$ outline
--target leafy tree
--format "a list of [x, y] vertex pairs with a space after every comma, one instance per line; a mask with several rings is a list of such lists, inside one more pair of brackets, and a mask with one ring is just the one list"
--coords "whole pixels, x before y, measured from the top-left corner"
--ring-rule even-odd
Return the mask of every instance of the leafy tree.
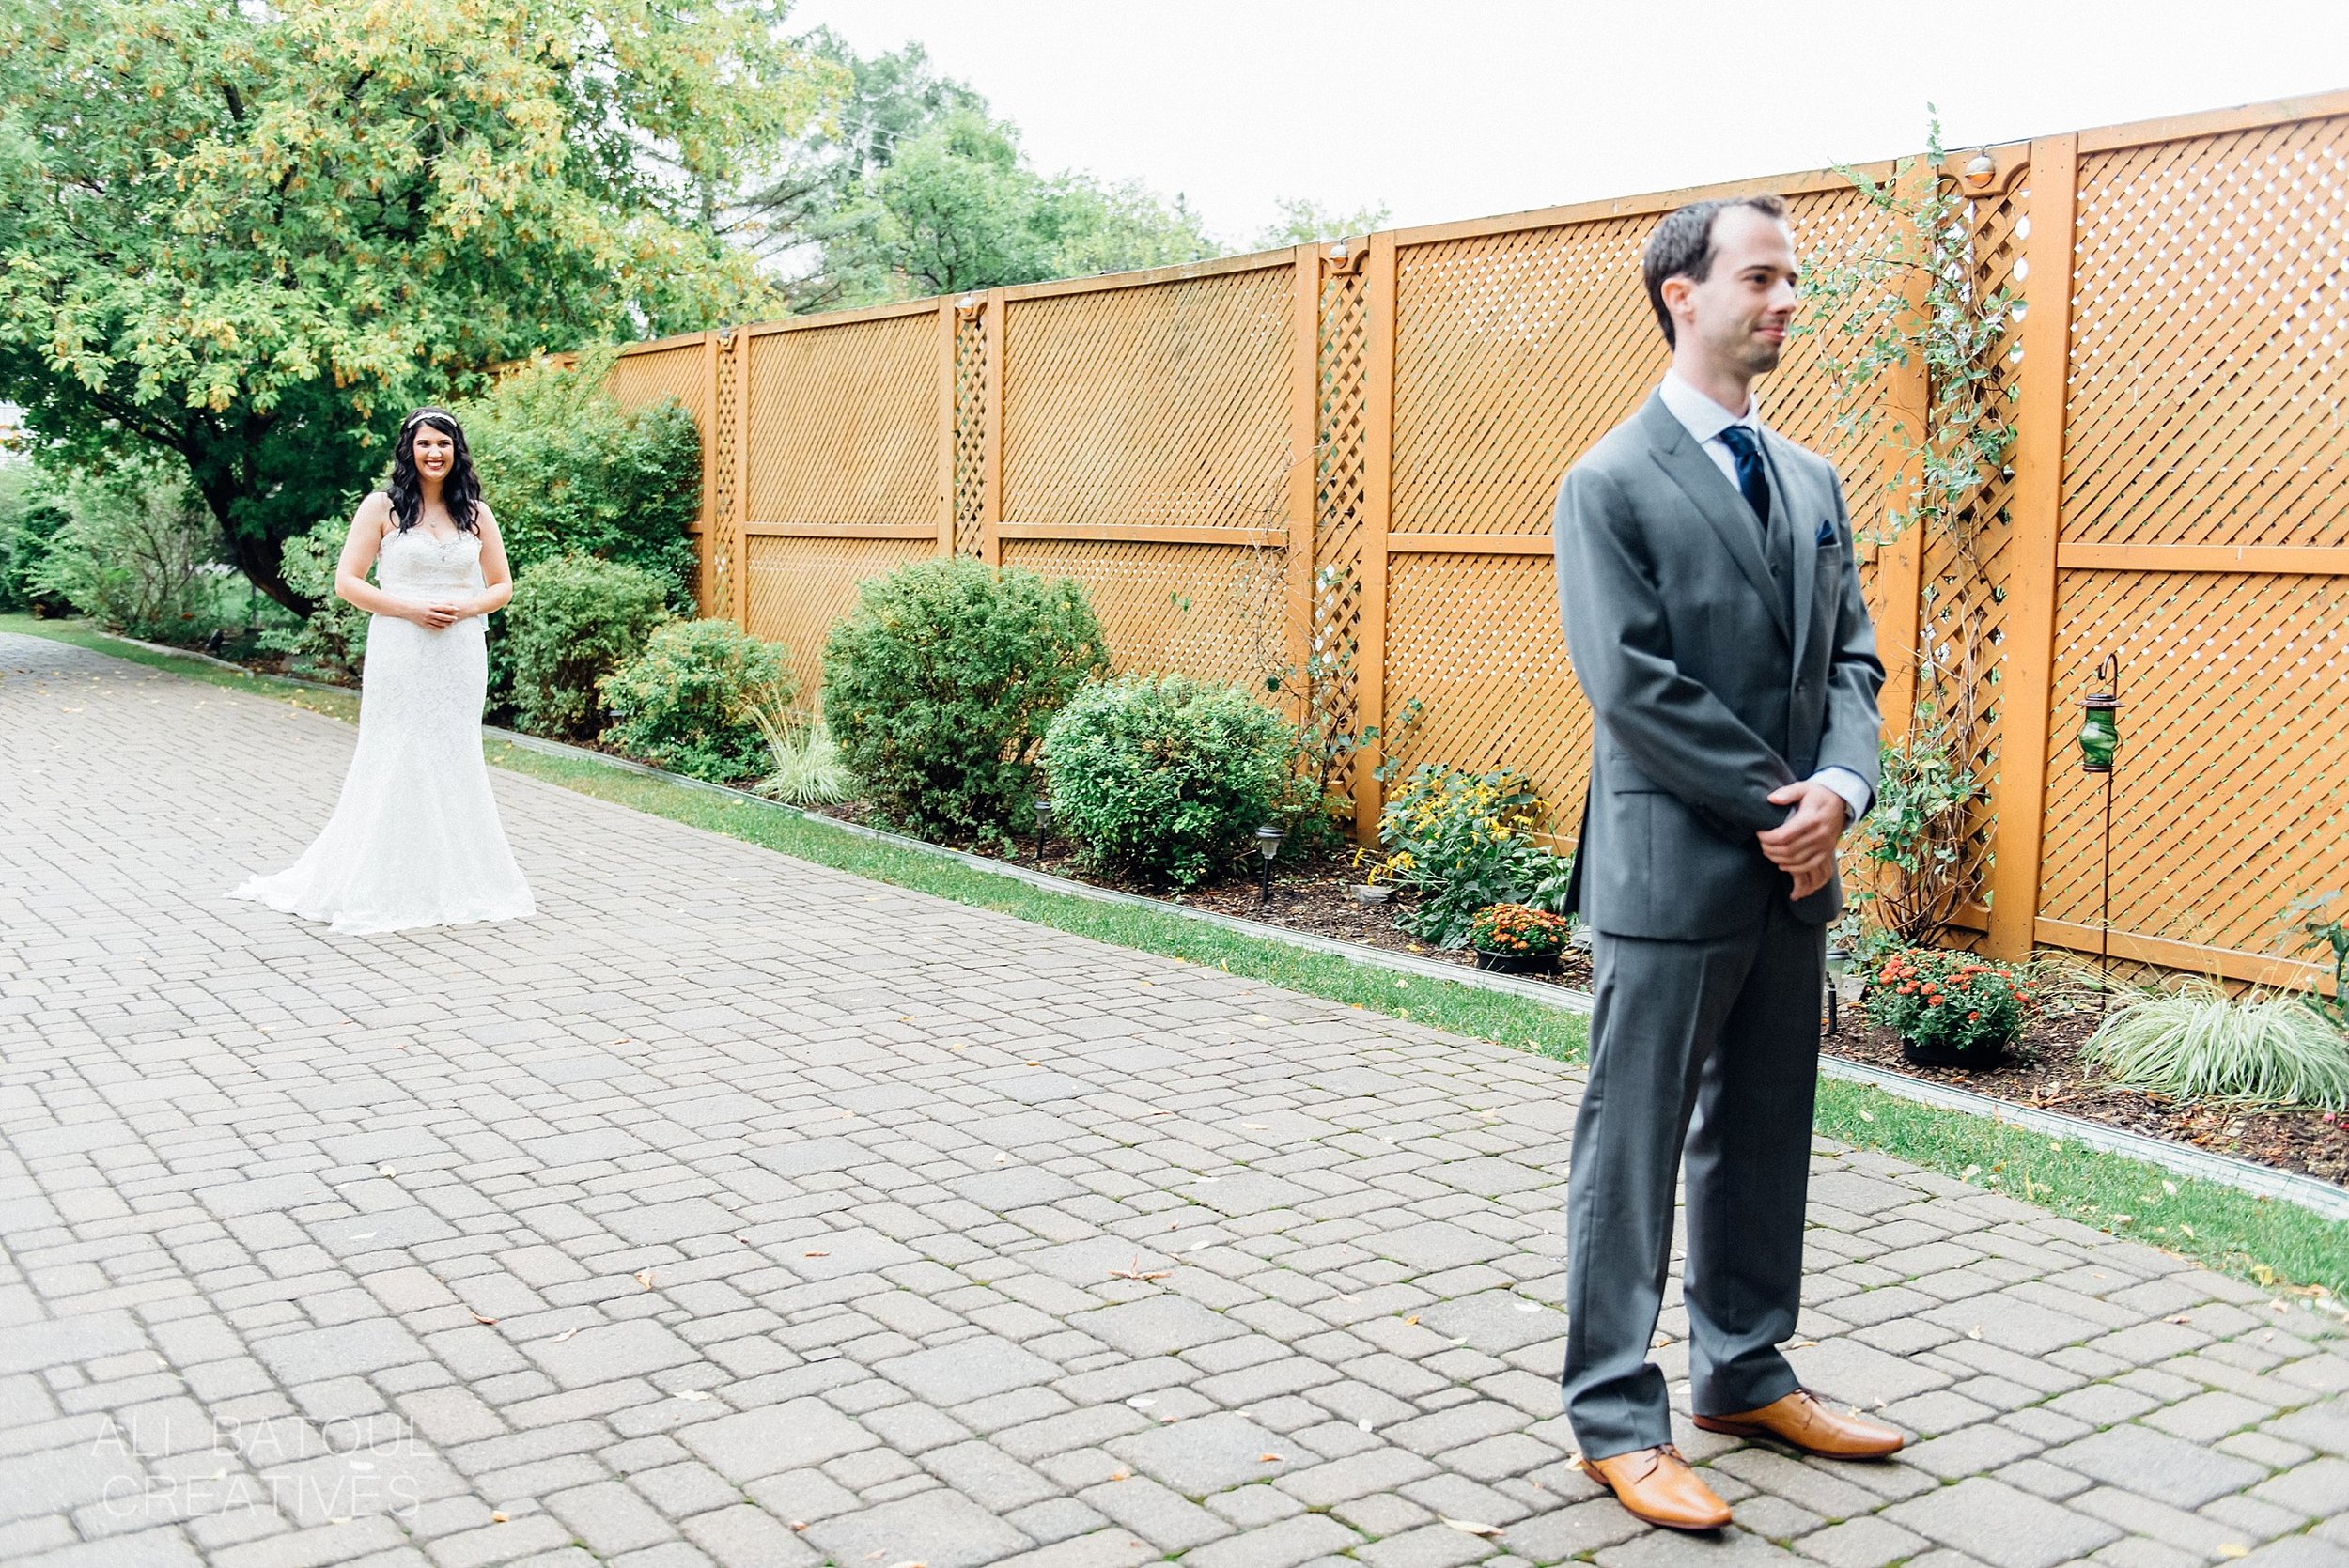
[[830, 29], [817, 29], [801, 41], [811, 54], [842, 73], [848, 85], [831, 117], [814, 122], [743, 178], [731, 202], [712, 214], [713, 227], [727, 242], [746, 248], [788, 275], [784, 287], [797, 308], [817, 308], [888, 297], [893, 287], [886, 263], [862, 235], [870, 224], [863, 204], [869, 187], [904, 146], [958, 114], [987, 115], [987, 100], [964, 83], [937, 74], [919, 42], [871, 57], [859, 56]]
[[640, 0], [450, 0], [387, 6], [366, 0], [18, 0], [0, 13], [0, 395], [25, 406], [27, 427], [69, 463], [100, 471], [137, 447], [175, 453], [224, 530], [237, 564], [272, 598], [301, 612], [310, 604], [282, 575], [279, 548], [374, 477], [406, 408], [474, 390], [490, 364], [594, 337], [662, 333], [769, 313], [772, 295], [749, 253], [726, 246], [706, 219], [751, 155], [806, 127], [842, 85], [840, 70], [778, 36], [770, 0], [675, 8]]
[[1205, 258], [1223, 250], [1179, 197], [1170, 204], [1138, 182], [1107, 183], [1076, 172], [1048, 178], [1032, 169], [1020, 152], [1016, 127], [966, 104], [947, 112], [917, 135], [894, 142], [889, 159], [870, 173], [862, 194], [830, 219], [822, 236], [823, 267], [849, 297], [880, 298], [943, 293]]
[[1282, 217], [1258, 233], [1251, 248], [1266, 250], [1299, 244], [1309, 244], [1366, 234], [1386, 225], [1392, 212], [1384, 203], [1350, 210], [1324, 207], [1309, 199], [1290, 198], [1276, 203]]

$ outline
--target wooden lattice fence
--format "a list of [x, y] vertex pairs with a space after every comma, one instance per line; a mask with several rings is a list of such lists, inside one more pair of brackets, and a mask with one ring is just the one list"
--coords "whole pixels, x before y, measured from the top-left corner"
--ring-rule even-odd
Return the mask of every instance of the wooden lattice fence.
[[[956, 552], [1083, 582], [1123, 668], [1173, 669], [1252, 685], [1314, 665], [1361, 724], [1423, 704], [1406, 758], [1524, 771], [1572, 827], [1590, 729], [1557, 626], [1548, 520], [1559, 474], [1648, 394], [1668, 362], [1638, 280], [1638, 250], [1659, 215], [1698, 197], [1769, 189], [1783, 196], [1806, 256], [1890, 244], [1890, 218], [1837, 174], [1810, 174], [1452, 224], [1182, 267], [766, 323], [631, 347], [613, 377], [624, 400], [678, 396], [704, 429], [703, 607], [785, 644], [812, 698], [824, 637], [864, 579], [920, 556]], [[2097, 946], [2101, 800], [2069, 741], [2098, 660], [2122, 658], [2124, 736], [2113, 846], [2112, 952], [2124, 958], [2263, 981], [2312, 973], [2277, 956], [2275, 919], [2295, 897], [2349, 885], [2349, 94], [1983, 148], [1922, 172], [1963, 198], [1976, 289], [2012, 288], [2025, 307], [1995, 352], [1994, 393], [2016, 398], [2013, 457], [1945, 527], [1904, 533], [1865, 566], [1900, 724], [1926, 678], [1968, 682], [1970, 758], [1985, 788], [1968, 862], [1980, 892], [1959, 919], [1994, 954]], [[1798, 338], [1762, 395], [1772, 426], [1839, 458], [1860, 529], [1873, 530], [1911, 461], [1886, 444], [1838, 447], [1837, 392], [1815, 338]], [[1916, 428], [1931, 397], [1921, 368], [1878, 382], [1888, 414]], [[1357, 760], [1358, 825], [1377, 818], [1376, 746]]]

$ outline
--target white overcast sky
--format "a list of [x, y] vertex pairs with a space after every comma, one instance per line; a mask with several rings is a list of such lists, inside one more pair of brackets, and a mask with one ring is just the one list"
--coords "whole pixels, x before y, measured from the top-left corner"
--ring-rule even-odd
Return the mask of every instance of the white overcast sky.
[[831, 25], [863, 54], [920, 40], [942, 73], [965, 79], [1020, 127], [1032, 162], [1048, 172], [1074, 167], [1184, 194], [1222, 239], [1243, 241], [1273, 219], [1278, 199], [1303, 196], [1340, 210], [1384, 202], [1402, 226], [1918, 151], [1930, 101], [1939, 108], [1952, 147], [2349, 87], [2349, 4], [2341, 0], [2042, 0], [1923, 5], [1906, 0], [1458, 0], [1416, 4], [1389, 0], [1182, 0], [1156, 6], [1074, 0], [797, 0], [791, 26]]

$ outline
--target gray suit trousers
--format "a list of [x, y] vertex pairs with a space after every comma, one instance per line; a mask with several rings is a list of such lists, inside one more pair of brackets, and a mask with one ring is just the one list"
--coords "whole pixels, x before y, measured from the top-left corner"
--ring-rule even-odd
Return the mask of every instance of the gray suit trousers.
[[1563, 1383], [1565, 1409], [1583, 1455], [1596, 1459], [1672, 1441], [1664, 1374], [1647, 1359], [1664, 1297], [1673, 1230], [1675, 1172], [1686, 1146], [1687, 1245], [1682, 1285], [1690, 1326], [1689, 1366], [1693, 1412], [1718, 1416], [1753, 1409], [1794, 1391], [1797, 1379], [1776, 1345], [1794, 1335], [1797, 1314], [1824, 967], [1825, 930], [1797, 919], [1783, 897], [1772, 900], [1761, 924], [1712, 940], [1660, 940], [1596, 933], [1590, 1074], [1574, 1132], [1568, 1195], [1568, 1339]]

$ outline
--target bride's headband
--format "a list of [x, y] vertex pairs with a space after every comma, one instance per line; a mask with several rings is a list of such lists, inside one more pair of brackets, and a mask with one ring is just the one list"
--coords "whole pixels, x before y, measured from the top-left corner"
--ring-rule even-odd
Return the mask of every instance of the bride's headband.
[[403, 423], [400, 430], [404, 433], [423, 420], [435, 417], [456, 424], [455, 416], [444, 410], [435, 407], [427, 407], [414, 411]]

